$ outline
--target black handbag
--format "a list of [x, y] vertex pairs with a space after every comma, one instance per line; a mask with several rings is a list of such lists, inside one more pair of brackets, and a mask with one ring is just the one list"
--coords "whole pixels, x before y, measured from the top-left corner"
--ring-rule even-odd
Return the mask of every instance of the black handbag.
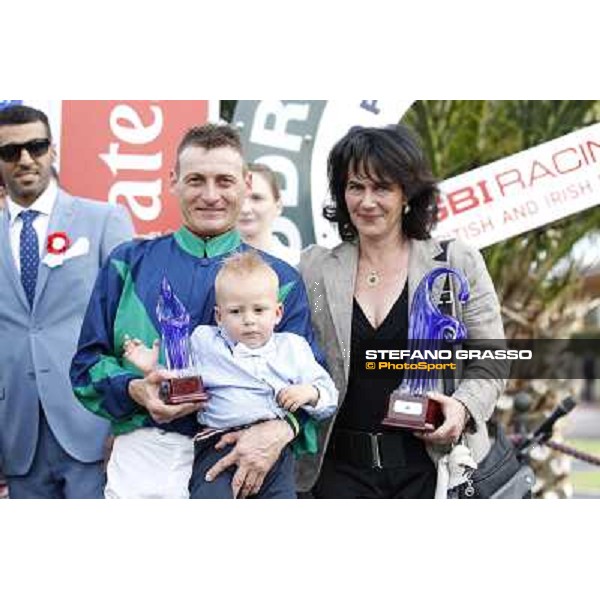
[[[529, 497], [535, 480], [533, 470], [527, 465], [520, 462], [513, 445], [506, 435], [502, 426], [492, 422], [487, 425], [491, 443], [490, 450], [474, 471], [467, 472], [466, 481], [453, 489], [448, 490], [448, 498], [465, 499], [506, 498], [522, 498]], [[452, 314], [452, 288], [451, 279], [447, 275], [438, 309], [445, 314]], [[444, 394], [451, 397], [455, 390], [455, 380], [449, 372], [443, 371], [443, 384]], [[443, 259], [447, 259], [449, 241], [442, 242], [443, 254]]]
[[503, 427], [495, 423], [489, 423], [488, 428], [492, 443], [489, 451], [485, 457], [478, 465], [476, 469], [468, 473], [466, 482], [448, 491], [448, 498], [467, 499], [514, 498], [523, 498], [527, 497], [534, 482], [533, 472], [529, 466], [520, 463], [512, 443], [505, 434]]
[[[529, 465], [520, 461], [513, 444], [500, 424], [491, 421], [487, 425], [491, 443], [490, 449], [484, 458], [475, 469], [466, 473], [466, 482], [448, 491], [447, 497], [454, 499], [517, 499], [530, 498], [535, 479], [534, 473]], [[455, 390], [454, 378], [444, 370], [443, 381], [444, 394], [451, 397]]]
[[[466, 481], [458, 486], [449, 490], [447, 498], [466, 499], [509, 498], [522, 498], [529, 497], [535, 480], [533, 470], [527, 465], [520, 462], [513, 444], [506, 435], [502, 426], [491, 421], [488, 425], [491, 443], [491, 447], [487, 454], [474, 470], [468, 472]], [[453, 300], [451, 277], [446, 276], [438, 309], [445, 314], [452, 314]], [[455, 390], [455, 382], [453, 377], [448, 371], [443, 370], [443, 386], [444, 394], [451, 397]], [[445, 241], [441, 243], [443, 251], [438, 260], [447, 260], [449, 246], [452, 241]]]

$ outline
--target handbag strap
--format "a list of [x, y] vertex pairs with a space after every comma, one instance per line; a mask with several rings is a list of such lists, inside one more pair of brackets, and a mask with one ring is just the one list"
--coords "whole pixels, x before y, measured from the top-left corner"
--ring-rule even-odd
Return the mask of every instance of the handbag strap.
[[[441, 296], [438, 305], [438, 310], [443, 314], [453, 316], [453, 297], [452, 284], [450, 275], [446, 275]], [[445, 396], [452, 396], [456, 388], [454, 377], [450, 371], [443, 369], [443, 391]], [[449, 246], [453, 240], [445, 240], [440, 242], [443, 251], [433, 259], [440, 262], [449, 262]]]
[[[453, 291], [451, 277], [446, 275], [442, 293], [438, 305], [438, 309], [442, 314], [454, 316], [453, 311], [454, 304], [453, 299]], [[456, 390], [456, 382], [451, 372], [445, 369], [443, 371], [443, 387], [444, 395], [451, 397]], [[435, 257], [434, 260], [450, 264], [448, 251], [453, 239], [449, 240], [445, 240], [440, 242], [443, 251]], [[489, 420], [487, 425], [490, 436], [494, 438], [501, 436], [503, 432], [498, 433], [498, 429], [502, 429], [500, 425], [492, 420]]]

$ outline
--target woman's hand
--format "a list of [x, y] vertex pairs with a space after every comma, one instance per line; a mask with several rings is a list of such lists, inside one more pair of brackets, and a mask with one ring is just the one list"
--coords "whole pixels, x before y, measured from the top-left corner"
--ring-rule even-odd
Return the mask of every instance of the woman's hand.
[[435, 392], [430, 392], [427, 396], [431, 399], [437, 401], [440, 405], [445, 418], [443, 423], [435, 431], [424, 433], [416, 433], [415, 435], [425, 442], [436, 444], [453, 444], [457, 442], [462, 434], [469, 419], [470, 415], [465, 406], [459, 401], [451, 397]]

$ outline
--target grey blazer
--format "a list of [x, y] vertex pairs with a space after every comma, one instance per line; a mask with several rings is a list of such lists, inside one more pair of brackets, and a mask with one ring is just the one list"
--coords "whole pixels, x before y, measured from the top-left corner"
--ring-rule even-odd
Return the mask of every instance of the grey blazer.
[[[309, 247], [302, 253], [300, 269], [308, 292], [312, 315], [312, 322], [318, 342], [325, 353], [329, 370], [339, 392], [340, 407], [345, 398], [350, 364], [350, 344], [353, 300], [358, 259], [358, 242], [345, 242], [331, 250], [316, 246]], [[480, 253], [457, 240], [449, 245], [446, 263], [435, 259], [444, 253], [439, 243], [434, 240], [419, 241], [411, 239], [408, 278], [409, 306], [412, 301], [416, 288], [424, 275], [436, 267], [451, 266], [461, 271], [467, 276], [470, 287], [470, 299], [464, 307], [454, 298], [454, 315], [464, 322], [470, 339], [505, 339], [499, 305], [492, 281]], [[473, 425], [465, 436], [475, 460], [480, 461], [490, 448], [486, 422], [492, 414], [496, 403], [504, 388], [505, 379], [457, 379], [454, 396], [466, 406], [472, 417]], [[301, 457], [297, 465], [297, 483], [300, 491], [308, 491], [316, 481], [336, 416], [322, 423], [319, 432], [319, 454]], [[448, 449], [441, 446], [428, 445], [427, 449], [433, 460], [437, 461]], [[433, 301], [437, 304], [444, 284], [438, 280], [433, 291]], [[440, 392], [443, 385], [441, 379], [439, 384]]]
[[8, 210], [0, 210], [0, 460], [6, 475], [24, 475], [31, 465], [37, 442], [40, 403], [56, 438], [67, 453], [81, 462], [94, 462], [102, 459], [104, 442], [108, 432], [108, 422], [87, 411], [76, 399], [72, 391], [69, 375], [70, 362], [77, 346], [82, 321], [99, 268], [115, 245], [132, 238], [133, 230], [130, 218], [124, 208], [100, 202], [75, 198], [59, 190], [47, 232], [65, 232], [74, 243], [80, 238], [88, 238], [89, 250], [86, 254], [65, 260], [62, 265], [51, 267], [40, 261], [34, 304], [30, 309], [10, 247]]

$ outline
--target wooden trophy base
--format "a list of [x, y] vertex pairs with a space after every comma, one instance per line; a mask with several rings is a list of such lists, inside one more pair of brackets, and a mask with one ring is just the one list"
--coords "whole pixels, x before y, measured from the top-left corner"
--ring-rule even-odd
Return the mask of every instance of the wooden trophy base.
[[432, 431], [438, 428], [443, 422], [443, 414], [439, 403], [425, 396], [408, 395], [395, 391], [390, 397], [388, 412], [381, 424], [387, 427], [408, 429], [419, 431]]
[[203, 386], [202, 378], [199, 376], [189, 376], [191, 377], [174, 378], [162, 382], [159, 391], [159, 396], [165, 404], [176, 405], [190, 403], [206, 402], [209, 398]]

